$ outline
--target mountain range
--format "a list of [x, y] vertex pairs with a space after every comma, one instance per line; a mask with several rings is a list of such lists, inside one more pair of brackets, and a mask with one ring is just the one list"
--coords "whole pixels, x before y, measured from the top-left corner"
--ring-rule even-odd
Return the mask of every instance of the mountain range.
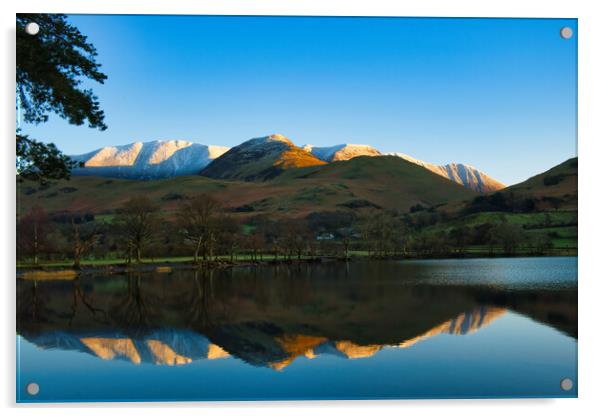
[[[331, 355], [346, 359], [359, 359], [372, 357], [384, 348], [409, 348], [422, 341], [441, 334], [456, 335], [467, 335], [487, 326], [505, 313], [507, 309], [492, 307], [480, 307], [457, 316], [411, 338], [390, 344], [373, 344], [361, 345], [349, 340], [330, 340], [326, 337], [300, 334], [287, 334], [273, 335], [265, 332], [261, 338], [266, 348], [257, 348], [251, 351], [249, 348], [237, 349], [240, 345], [245, 345], [245, 331], [229, 332], [226, 349], [214, 343], [203, 334], [189, 329], [161, 328], [135, 337], [118, 330], [97, 332], [85, 331], [49, 331], [21, 334], [28, 340], [40, 348], [47, 349], [73, 350], [92, 355], [104, 360], [125, 360], [137, 365], [143, 363], [172, 366], [189, 364], [198, 360], [212, 360], [236, 357], [258, 366], [268, 367], [275, 370], [282, 370], [300, 356], [312, 359], [320, 355]], [[272, 350], [271, 354], [264, 353]]]
[[451, 163], [444, 165], [437, 165], [419, 160], [403, 153], [382, 153], [370, 145], [343, 144], [327, 147], [318, 147], [310, 145], [296, 146], [291, 140], [279, 134], [274, 134], [269, 136], [250, 139], [232, 148], [221, 146], [207, 145], [181, 140], [138, 142], [125, 145], [104, 147], [82, 155], [71, 156], [80, 166], [72, 171], [74, 176], [99, 176], [141, 180], [168, 178], [198, 174], [216, 179], [251, 181], [263, 181], [272, 179], [292, 168], [301, 168], [311, 166], [321, 166], [365, 156], [377, 157], [388, 156], [395, 156], [417, 165], [474, 191], [482, 193], [492, 192], [504, 188], [504, 184], [492, 178], [477, 168], [461, 163]]

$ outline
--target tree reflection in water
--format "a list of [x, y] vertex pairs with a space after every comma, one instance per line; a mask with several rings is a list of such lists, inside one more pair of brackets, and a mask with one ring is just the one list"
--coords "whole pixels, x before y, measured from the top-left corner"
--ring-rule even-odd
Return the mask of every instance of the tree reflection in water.
[[577, 297], [576, 284], [542, 288], [517, 286], [509, 287], [461, 283], [432, 284], [418, 278], [422, 272], [414, 268], [409, 270], [381, 264], [369, 268], [351, 263], [338, 263], [330, 265], [299, 265], [221, 270], [176, 271], [169, 274], [140, 274], [101, 276], [82, 276], [72, 281], [18, 281], [17, 331], [28, 340], [48, 343], [48, 333], [73, 338], [72, 342], [55, 342], [89, 352], [78, 340], [98, 336], [104, 340], [119, 339], [141, 352], [127, 356], [146, 359], [142, 350], [150, 345], [161, 350], [165, 357], [176, 357], [167, 362], [189, 363], [192, 357], [222, 357], [231, 354], [252, 364], [282, 369], [299, 355], [336, 354], [350, 358], [369, 357], [385, 346], [408, 348], [421, 340], [441, 334], [464, 334], [474, 332], [496, 320], [508, 309], [555, 328], [576, 339], [577, 335]]

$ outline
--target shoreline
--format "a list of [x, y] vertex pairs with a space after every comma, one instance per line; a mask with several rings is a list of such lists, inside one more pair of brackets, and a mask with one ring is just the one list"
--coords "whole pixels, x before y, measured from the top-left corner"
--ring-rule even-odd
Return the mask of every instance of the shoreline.
[[347, 258], [341, 257], [327, 256], [312, 258], [293, 259], [247, 260], [217, 260], [195, 263], [189, 260], [176, 261], [152, 261], [127, 264], [120, 262], [111, 263], [104, 265], [81, 265], [79, 269], [65, 265], [41, 265], [35, 266], [31, 265], [17, 266], [16, 277], [26, 280], [62, 279], [69, 280], [81, 275], [104, 273], [109, 274], [140, 273], [170, 273], [175, 270], [222, 270], [237, 267], [254, 267], [308, 264], [339, 263], [365, 261], [384, 261], [469, 259], [529, 258], [554, 257], [578, 257], [578, 253], [567, 250], [567, 253], [549, 253], [537, 255], [522, 253], [514, 255], [479, 255], [471, 254], [443, 256], [391, 256], [383, 257], [351, 256]]

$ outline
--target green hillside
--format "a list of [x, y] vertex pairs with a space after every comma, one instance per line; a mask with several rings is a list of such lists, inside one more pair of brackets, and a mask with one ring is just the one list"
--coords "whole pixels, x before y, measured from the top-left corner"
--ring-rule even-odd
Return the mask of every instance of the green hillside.
[[442, 207], [441, 211], [446, 213], [448, 218], [428, 227], [424, 231], [428, 233], [456, 233], [461, 229], [463, 233], [484, 234], [491, 230], [518, 227], [522, 230], [524, 239], [532, 241], [548, 241], [554, 249], [568, 250], [572, 253], [577, 251], [578, 225], [578, 214], [577, 210], [578, 194], [577, 182], [578, 158], [572, 158], [554, 167], [523, 182], [488, 195], [478, 195], [468, 202], [452, 203]]
[[378, 157], [362, 156], [346, 161], [334, 162], [325, 166], [315, 167], [310, 167], [288, 171], [274, 181], [275, 183], [318, 184], [333, 186], [349, 187], [353, 189], [353, 198], [361, 198], [380, 206], [400, 209], [404, 211], [417, 204], [432, 206], [452, 201], [469, 200], [477, 194], [473, 191], [433, 173], [426, 169], [395, 156], [382, 156]]
[[[157, 230], [164, 242], [153, 248], [156, 258], [190, 256], [190, 248], [175, 240], [171, 219], [175, 219], [175, 212], [189, 199], [200, 194], [208, 194], [218, 201], [219, 213], [229, 213], [239, 226], [236, 238], [273, 256], [285, 244], [289, 256], [299, 248], [297, 235], [302, 236], [305, 249], [320, 236], [330, 236], [325, 243], [311, 244], [312, 248], [329, 255], [390, 256], [441, 258], [459, 256], [524, 255], [577, 255], [577, 160], [570, 160], [511, 188], [485, 195], [477, 193], [405, 160], [394, 156], [363, 157], [317, 166], [284, 168], [275, 178], [252, 181], [211, 179], [200, 175], [148, 181], [86, 177], [77, 177], [43, 186], [25, 182], [18, 185], [18, 215], [24, 215], [37, 206], [52, 214], [68, 211], [95, 215], [85, 216], [105, 229], [105, 241], [97, 250], [101, 259], [124, 255], [117, 249], [122, 242], [117, 227], [105, 227], [106, 223], [112, 223], [118, 209], [134, 196], [145, 196], [158, 205], [163, 223]], [[220, 244], [221, 256], [234, 248], [228, 241], [230, 229], [224, 229]], [[52, 220], [65, 229], [65, 215], [54, 215]], [[27, 251], [23, 251], [22, 258], [28, 260]], [[248, 248], [242, 254], [249, 256]]]
[[74, 177], [69, 181], [62, 181], [43, 187], [24, 182], [18, 186], [19, 211], [24, 212], [36, 205], [44, 207], [48, 211], [83, 211], [95, 213], [111, 213], [132, 196], [145, 195], [161, 205], [162, 209], [168, 212], [176, 208], [185, 199], [200, 193], [209, 193], [217, 199], [228, 209], [241, 215], [274, 214], [281, 216], [304, 216], [312, 212], [340, 210], [358, 212], [375, 209], [391, 209], [406, 213], [413, 205], [433, 206], [452, 201], [460, 201], [472, 198], [476, 193], [418, 166], [396, 157], [360, 157], [347, 161], [337, 162], [326, 165], [287, 169], [282, 175], [272, 180], [257, 182], [216, 180], [201, 176], [179, 177], [161, 180], [144, 181], [90, 177]]
[[506, 193], [511, 192], [518, 197], [530, 197], [538, 200], [540, 210], [556, 209], [571, 210], [577, 210], [578, 180], [578, 158], [574, 157], [556, 166], [541, 174], [535, 176], [521, 183], [509, 187], [502, 191]]

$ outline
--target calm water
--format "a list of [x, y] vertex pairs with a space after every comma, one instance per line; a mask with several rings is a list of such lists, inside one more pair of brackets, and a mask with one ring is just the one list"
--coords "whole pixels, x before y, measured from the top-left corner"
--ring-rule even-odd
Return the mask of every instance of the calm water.
[[[44, 282], [18, 281], [17, 324], [17, 401], [246, 400], [277, 399], [428, 398], [471, 397], [575, 397], [577, 393], [577, 258], [501, 259], [361, 262], [232, 269], [210, 273], [179, 271], [168, 274], [139, 274], [83, 277], [77, 280]], [[32, 381], [41, 385], [38, 396], [28, 396], [25, 386]], [[559, 383], [566, 377], [574, 379], [574, 389], [565, 393]]]

